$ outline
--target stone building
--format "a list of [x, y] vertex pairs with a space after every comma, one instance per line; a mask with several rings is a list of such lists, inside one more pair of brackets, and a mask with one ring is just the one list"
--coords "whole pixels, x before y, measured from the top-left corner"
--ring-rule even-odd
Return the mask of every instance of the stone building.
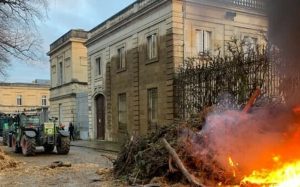
[[50, 45], [50, 50], [48, 54], [50, 58], [51, 82], [50, 95], [50, 115], [58, 118], [59, 123], [61, 123], [68, 128], [69, 122], [73, 122], [78, 136], [82, 139], [88, 139], [88, 130], [87, 85], [87, 50], [84, 44], [87, 38], [87, 32], [82, 30], [71, 30], [59, 38]]
[[0, 83], [0, 112], [3, 113], [8, 114], [12, 114], [16, 113], [30, 110], [34, 110], [41, 107], [49, 107], [49, 90], [50, 86], [46, 84], [41, 84], [21, 83]]
[[155, 130], [159, 125], [171, 123], [176, 115], [174, 100], [174, 78], [176, 74], [176, 68], [188, 57], [196, 55], [200, 52], [207, 51], [214, 53], [215, 49], [220, 48], [223, 53], [227, 41], [234, 36], [249, 40], [252, 44], [263, 41], [263, 34], [267, 29], [267, 19], [263, 10], [263, 2], [258, 0], [138, 0], [90, 31], [86, 44], [88, 52], [88, 67], [90, 123], [90, 135], [92, 139], [103, 139], [113, 141], [120, 141], [128, 135], [137, 134], [143, 135], [151, 130]]

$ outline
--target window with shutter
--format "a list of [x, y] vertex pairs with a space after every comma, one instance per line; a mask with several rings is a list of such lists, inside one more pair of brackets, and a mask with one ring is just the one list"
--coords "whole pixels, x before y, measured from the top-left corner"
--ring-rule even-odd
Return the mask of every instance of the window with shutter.
[[117, 63], [117, 69], [119, 70], [124, 69], [126, 68], [126, 64], [125, 51], [125, 47], [120, 47], [119, 49], [118, 47], [117, 54], [118, 52]]
[[57, 77], [58, 81], [58, 85], [62, 85], [63, 83], [63, 62], [59, 62], [58, 71], [58, 79]]
[[123, 93], [118, 95], [118, 123], [119, 129], [121, 132], [125, 132], [126, 134], [127, 130], [127, 110], [126, 97], [126, 93]]
[[22, 106], [22, 95], [18, 95], [17, 98], [17, 106]]
[[244, 52], [255, 51], [256, 49], [258, 39], [254, 37], [248, 36], [244, 36], [244, 39], [243, 40], [245, 44], [243, 47]]
[[42, 106], [46, 106], [47, 104], [47, 96], [42, 96], [42, 100], [41, 104], [42, 102]]
[[157, 88], [151, 88], [153, 89], [148, 89], [148, 124], [150, 129], [152, 129], [157, 127], [157, 115], [158, 109], [158, 93]]
[[212, 33], [211, 31], [201, 30], [197, 30], [196, 36], [197, 40], [196, 38], [197, 45], [196, 43], [197, 51], [199, 53], [210, 53], [212, 49]]
[[96, 58], [95, 63], [95, 68], [96, 66], [95, 72], [96, 70], [96, 75], [101, 75], [101, 57], [97, 57], [99, 58]]
[[158, 56], [158, 49], [157, 34], [155, 33], [153, 34], [152, 34], [148, 36], [147, 37], [147, 59], [150, 60], [156, 59]]

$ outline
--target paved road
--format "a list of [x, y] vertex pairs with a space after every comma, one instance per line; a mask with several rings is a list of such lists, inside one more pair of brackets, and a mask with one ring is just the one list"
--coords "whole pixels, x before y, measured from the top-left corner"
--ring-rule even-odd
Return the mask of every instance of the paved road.
[[[99, 168], [108, 168], [112, 167], [112, 162], [106, 157], [112, 157], [114, 156], [107, 153], [102, 153], [91, 149], [80, 147], [71, 147], [70, 153], [67, 155], [57, 155], [56, 153], [48, 154], [43, 153], [42, 149], [39, 149], [37, 154], [32, 157], [25, 157], [20, 154], [13, 153], [11, 149], [7, 147], [0, 146], [8, 155], [17, 160], [22, 162], [18, 168], [8, 170], [0, 171], [0, 186], [24, 186], [28, 187], [35, 186], [101, 186], [109, 186], [101, 180], [99, 182], [100, 176], [95, 173]], [[70, 162], [72, 166], [68, 168], [66, 167], [51, 169], [47, 166], [56, 161]]]

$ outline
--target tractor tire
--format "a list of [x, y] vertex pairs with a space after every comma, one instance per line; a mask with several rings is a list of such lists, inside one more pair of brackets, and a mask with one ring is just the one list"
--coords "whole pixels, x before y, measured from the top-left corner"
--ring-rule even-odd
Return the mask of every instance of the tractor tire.
[[50, 153], [53, 152], [55, 146], [53, 145], [44, 145], [44, 150], [46, 153]]
[[66, 137], [58, 136], [57, 141], [56, 147], [58, 155], [59, 154], [68, 154], [70, 149], [70, 141], [69, 137]]
[[14, 135], [12, 135], [12, 148], [15, 153], [20, 153], [22, 151], [21, 147], [18, 146], [16, 136]]
[[3, 136], [2, 134], [3, 140], [2, 142], [4, 146], [7, 146], [8, 139], [7, 134], [4, 130], [3, 132]]
[[21, 141], [22, 152], [24, 156], [31, 156], [35, 155], [36, 147], [36, 143], [35, 138], [30, 138], [25, 135], [23, 135]]

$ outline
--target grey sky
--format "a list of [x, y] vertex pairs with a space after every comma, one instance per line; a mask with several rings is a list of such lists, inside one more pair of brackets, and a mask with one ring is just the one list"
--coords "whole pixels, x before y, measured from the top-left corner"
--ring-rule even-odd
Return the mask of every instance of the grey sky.
[[81, 28], [82, 29], [89, 30], [104, 21], [108, 18], [124, 8], [136, 0], [49, 0], [49, 4], [48, 19], [47, 17], [43, 23], [39, 23], [39, 29], [41, 36], [43, 40], [43, 48], [45, 56], [43, 62], [35, 64], [26, 64], [26, 62], [13, 62], [11, 67], [8, 69], [9, 77], [4, 81], [11, 82], [30, 82], [36, 79], [50, 79], [49, 64], [49, 59], [46, 55], [49, 49], [49, 45], [58, 38], [72, 28], [75, 29]]

